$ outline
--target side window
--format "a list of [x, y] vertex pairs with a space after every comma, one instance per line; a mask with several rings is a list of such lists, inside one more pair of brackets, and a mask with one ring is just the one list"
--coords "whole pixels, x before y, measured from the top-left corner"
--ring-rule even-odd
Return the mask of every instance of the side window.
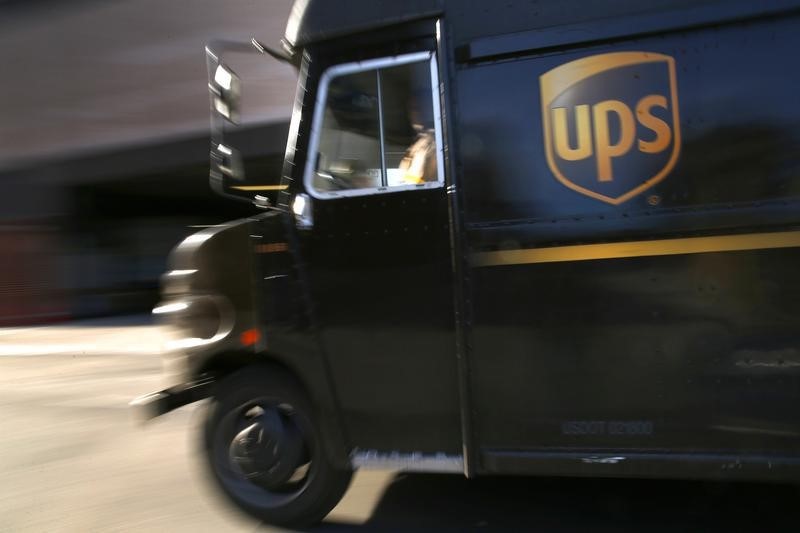
[[443, 180], [440, 154], [441, 144], [440, 117], [434, 56], [430, 52], [335, 66], [323, 75], [313, 124], [309, 158], [305, 177], [307, 189], [315, 196], [326, 197], [370, 194], [398, 190], [440, 186]]

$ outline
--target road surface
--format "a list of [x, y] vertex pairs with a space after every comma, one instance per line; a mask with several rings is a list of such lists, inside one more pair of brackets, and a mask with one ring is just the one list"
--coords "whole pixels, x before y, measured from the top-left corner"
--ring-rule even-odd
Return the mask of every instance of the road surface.
[[[138, 321], [118, 319], [40, 328], [0, 329], [0, 531], [90, 531], [249, 532], [274, 530], [238, 513], [221, 500], [205, 480], [196, 447], [202, 405], [189, 406], [140, 427], [133, 423], [125, 407], [131, 397], [160, 388], [161, 329]], [[570, 532], [777, 531], [798, 531], [800, 494], [793, 486], [675, 482], [493, 478], [468, 481], [459, 476], [415, 475], [391, 472], [360, 472], [343, 501], [317, 531], [449, 530]]]

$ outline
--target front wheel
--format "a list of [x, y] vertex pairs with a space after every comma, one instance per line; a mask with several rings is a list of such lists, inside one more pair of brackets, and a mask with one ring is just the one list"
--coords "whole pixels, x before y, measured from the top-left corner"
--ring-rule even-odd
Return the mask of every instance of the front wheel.
[[212, 477], [226, 495], [235, 505], [256, 518], [270, 524], [293, 527], [310, 525], [321, 521], [339, 501], [349, 486], [352, 471], [335, 469], [327, 457], [319, 428], [309, 401], [299, 386], [287, 373], [262, 367], [245, 367], [220, 382], [205, 424], [204, 447]]

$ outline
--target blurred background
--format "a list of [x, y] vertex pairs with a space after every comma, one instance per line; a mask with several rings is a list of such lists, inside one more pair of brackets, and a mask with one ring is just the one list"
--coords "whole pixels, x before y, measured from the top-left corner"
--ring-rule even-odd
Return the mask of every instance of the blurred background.
[[[291, 6], [291, 0], [170, 0], [0, 0], [0, 47], [4, 52], [0, 102], [0, 245], [0, 326], [17, 326], [93, 317], [148, 312], [157, 301], [158, 277], [164, 272], [168, 251], [185, 236], [201, 227], [252, 212], [247, 206], [216, 197], [208, 188], [209, 106], [203, 46], [210, 38], [248, 41], [253, 36], [268, 44], [279, 45]], [[293, 68], [266, 57], [256, 71], [250, 72], [243, 98], [247, 108], [237, 142], [248, 161], [248, 170], [263, 173], [265, 182], [279, 180], [296, 78]]]
[[[150, 317], [170, 249], [198, 228], [253, 212], [251, 207], [214, 196], [209, 189], [209, 104], [204, 46], [211, 39], [249, 40], [252, 36], [276, 46], [283, 35], [291, 0], [0, 0], [0, 49], [3, 53], [0, 89], [0, 531], [189, 531], [252, 530], [255, 525], [202, 492], [205, 485], [193, 452], [198, 434], [194, 405], [143, 428], [131, 423], [127, 405], [133, 397], [162, 388], [160, 356], [165, 333]], [[250, 170], [262, 174], [266, 183], [279, 180], [296, 80], [294, 69], [267, 58], [248, 74], [243, 101], [243, 124], [236, 139]]]

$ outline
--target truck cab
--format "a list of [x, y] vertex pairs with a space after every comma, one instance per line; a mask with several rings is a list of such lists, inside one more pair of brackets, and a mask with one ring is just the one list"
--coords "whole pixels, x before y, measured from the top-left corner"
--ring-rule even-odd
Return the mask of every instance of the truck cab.
[[[199, 399], [210, 398], [203, 439], [212, 478], [235, 505], [269, 523], [294, 526], [321, 520], [343, 495], [354, 469], [377, 467], [433, 472], [624, 477], [797, 479], [800, 384], [800, 286], [794, 273], [800, 261], [800, 161], [797, 157], [800, 76], [779, 52], [800, 46], [798, 2], [657, 1], [648, 3], [510, 2], [499, 4], [436, 0], [348, 2], [346, 10], [327, 1], [297, 1], [280, 51], [254, 42], [207, 48], [212, 115], [211, 187], [221, 194], [253, 203], [254, 216], [193, 234], [176, 248], [163, 282], [163, 303], [154, 311], [175, 326], [176, 338], [165, 357], [175, 373], [174, 386], [133, 401], [147, 418]], [[244, 165], [225, 133], [237, 120], [242, 86], [225, 53], [254, 53], [295, 64], [299, 77], [282, 177], [244, 175]]]

